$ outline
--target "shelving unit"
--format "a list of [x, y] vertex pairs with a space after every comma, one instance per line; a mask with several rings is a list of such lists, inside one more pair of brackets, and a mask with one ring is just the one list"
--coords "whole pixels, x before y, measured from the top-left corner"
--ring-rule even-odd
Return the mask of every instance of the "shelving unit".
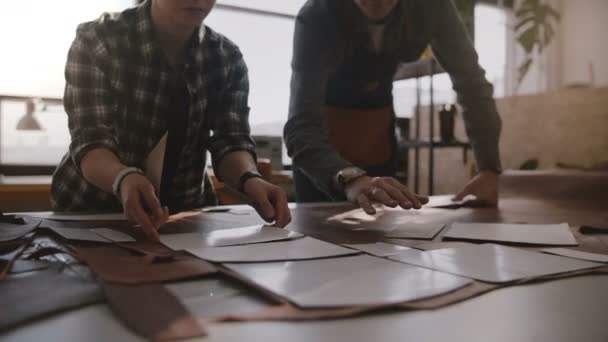
[[[445, 72], [439, 63], [433, 58], [427, 58], [411, 63], [402, 64], [397, 71], [394, 80], [399, 80], [416, 78], [416, 104], [414, 116], [415, 123], [414, 136], [413, 140], [400, 141], [398, 144], [398, 150], [405, 153], [409, 152], [410, 147], [414, 149], [414, 189], [417, 194], [420, 189], [420, 150], [427, 147], [429, 151], [428, 166], [428, 195], [434, 195], [434, 150], [437, 148], [462, 148], [464, 162], [467, 163], [467, 153], [471, 146], [468, 142], [462, 142], [457, 140], [446, 142], [435, 137], [435, 108], [433, 79], [434, 75]], [[430, 77], [429, 91], [430, 95], [429, 108], [429, 132], [428, 136], [434, 138], [423, 140], [421, 136], [421, 91], [420, 78], [426, 76]]]

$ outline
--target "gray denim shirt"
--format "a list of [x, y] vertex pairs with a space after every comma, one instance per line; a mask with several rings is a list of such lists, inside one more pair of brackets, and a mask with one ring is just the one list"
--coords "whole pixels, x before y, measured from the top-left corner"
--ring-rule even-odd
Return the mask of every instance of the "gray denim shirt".
[[[308, 0], [301, 9], [296, 19], [293, 48], [292, 71], [290, 90], [289, 118], [284, 128], [284, 137], [289, 156], [293, 159], [293, 165], [309, 177], [321, 191], [334, 198], [338, 195], [332, 191], [331, 182], [336, 173], [352, 164], [342, 158], [330, 145], [322, 111], [325, 95], [327, 79], [346, 56], [347, 47], [344, 42], [344, 32], [339, 19], [345, 14], [335, 10], [335, 1], [353, 1], [349, 0]], [[493, 86], [485, 79], [485, 72], [478, 63], [478, 56], [451, 0], [401, 0], [402, 4], [398, 8], [408, 20], [412, 39], [407, 46], [399, 47], [394, 51], [401, 62], [411, 62], [417, 59], [427, 46], [431, 46], [437, 59], [450, 76], [458, 101], [462, 108], [467, 135], [472, 146], [479, 169], [501, 171], [498, 145], [501, 123], [493, 97]]]

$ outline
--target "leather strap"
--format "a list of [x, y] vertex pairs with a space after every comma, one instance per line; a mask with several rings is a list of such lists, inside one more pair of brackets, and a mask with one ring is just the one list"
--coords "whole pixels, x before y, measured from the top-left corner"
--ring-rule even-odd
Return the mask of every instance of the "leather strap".
[[116, 316], [132, 331], [146, 338], [154, 341], [169, 340], [206, 336], [206, 331], [176, 297], [160, 284], [151, 284], [136, 286], [127, 286], [104, 283], [102, 287], [109, 305]]

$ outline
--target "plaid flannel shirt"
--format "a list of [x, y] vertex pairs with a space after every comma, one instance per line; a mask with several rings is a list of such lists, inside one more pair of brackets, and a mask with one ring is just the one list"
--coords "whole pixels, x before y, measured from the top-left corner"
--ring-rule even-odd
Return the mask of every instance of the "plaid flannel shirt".
[[[81, 160], [86, 153], [95, 148], [106, 148], [114, 152], [125, 165], [143, 168], [144, 160], [167, 130], [169, 99], [177, 73], [170, 67], [157, 40], [150, 15], [150, 1], [117, 14], [104, 14], [98, 20], [81, 24], [69, 52], [65, 71], [66, 81], [64, 104], [68, 116], [71, 141], [68, 153], [63, 157], [54, 174], [51, 192], [53, 209], [64, 211], [105, 211], [120, 210], [121, 204], [114, 195], [103, 191], [85, 180], [80, 169]], [[174, 196], [183, 205], [182, 210], [217, 203], [216, 197], [205, 171], [207, 150], [211, 154], [214, 168], [227, 153], [238, 150], [248, 151], [254, 156], [254, 143], [249, 134], [248, 79], [247, 68], [238, 47], [231, 41], [204, 25], [198, 34], [193, 34], [180, 77], [184, 78], [190, 97], [187, 132], [173, 185]]]

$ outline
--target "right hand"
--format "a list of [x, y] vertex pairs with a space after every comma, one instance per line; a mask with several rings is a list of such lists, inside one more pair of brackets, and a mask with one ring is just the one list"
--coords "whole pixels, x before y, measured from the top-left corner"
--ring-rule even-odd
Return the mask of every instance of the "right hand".
[[155, 193], [154, 187], [144, 175], [137, 173], [132, 173], [124, 177], [120, 186], [120, 191], [124, 213], [130, 223], [139, 224], [148, 238], [154, 241], [159, 241], [159, 235], [157, 231], [160, 226], [168, 220], [168, 212], [167, 208], [162, 208], [160, 202]]
[[413, 193], [408, 187], [391, 177], [374, 177], [364, 176], [354, 181], [345, 187], [345, 193], [348, 200], [358, 205], [368, 214], [372, 215], [376, 213], [372, 203], [377, 202], [393, 208], [399, 206], [404, 209], [420, 209], [422, 205], [428, 202], [428, 197]]

